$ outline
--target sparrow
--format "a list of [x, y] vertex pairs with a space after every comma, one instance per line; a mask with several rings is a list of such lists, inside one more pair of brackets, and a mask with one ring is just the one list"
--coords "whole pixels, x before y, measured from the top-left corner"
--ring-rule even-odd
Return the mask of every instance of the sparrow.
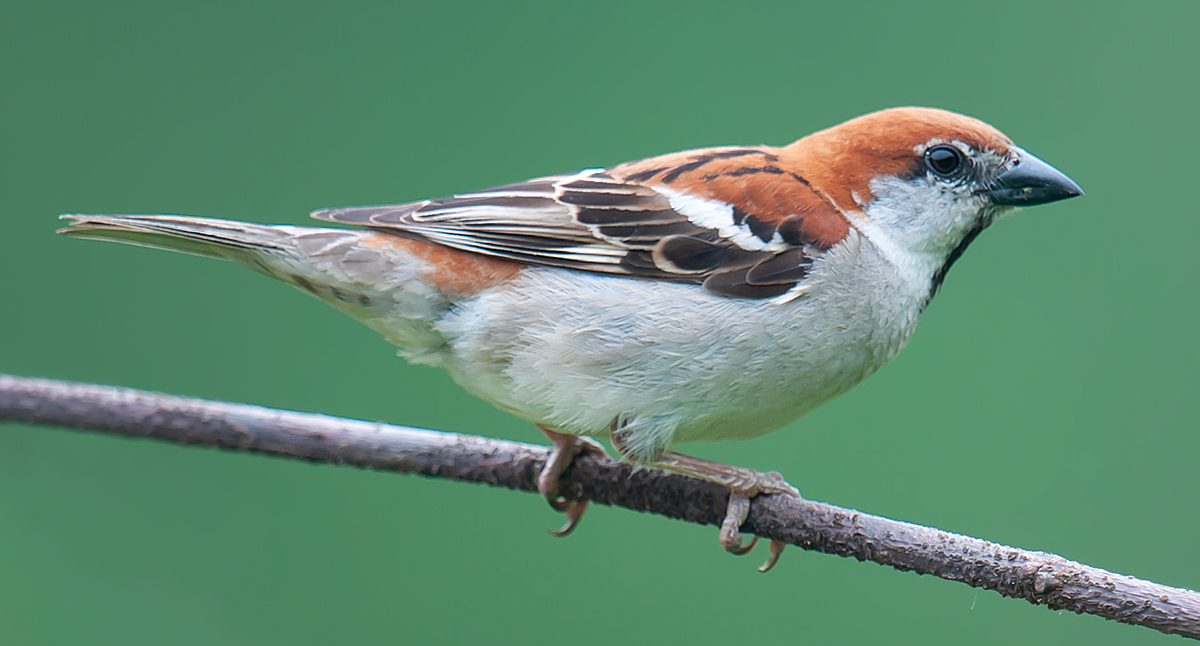
[[[739, 531], [755, 495], [800, 495], [782, 476], [676, 454], [678, 443], [753, 438], [778, 429], [849, 390], [898, 355], [957, 259], [980, 233], [1008, 210], [1084, 195], [1078, 184], [980, 120], [938, 109], [907, 107], [869, 113], [779, 147], [762, 145], [704, 148], [406, 204], [323, 209], [311, 213], [315, 219], [359, 228], [277, 226], [177, 215], [63, 215], [69, 236], [111, 240], [232, 260], [310, 294], [376, 330], [410, 362], [443, 368], [468, 391], [539, 427], [554, 445], [538, 481], [539, 492], [568, 519], [557, 536], [574, 530], [589, 503], [559, 496], [559, 478], [581, 453], [605, 454], [594, 436], [607, 436], [622, 459], [723, 484], [732, 492], [718, 542], [735, 555], [750, 551]], [[763, 572], [775, 564], [783, 545], [773, 541]]]

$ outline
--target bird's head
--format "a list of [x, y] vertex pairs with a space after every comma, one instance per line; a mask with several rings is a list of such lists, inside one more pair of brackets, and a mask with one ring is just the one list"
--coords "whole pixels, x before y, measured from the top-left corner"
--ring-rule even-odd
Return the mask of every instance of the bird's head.
[[786, 149], [813, 187], [848, 215], [857, 227], [906, 252], [928, 256], [936, 271], [934, 288], [968, 244], [1002, 212], [1016, 206], [1033, 206], [1084, 194], [1080, 187], [1064, 174], [1014, 144], [1007, 136], [984, 122], [952, 112], [927, 108], [893, 108], [862, 116], [798, 140]]

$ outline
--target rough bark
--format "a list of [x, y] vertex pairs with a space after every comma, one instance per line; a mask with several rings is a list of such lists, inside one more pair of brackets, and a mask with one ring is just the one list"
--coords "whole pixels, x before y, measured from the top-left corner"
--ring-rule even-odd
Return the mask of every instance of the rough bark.
[[[543, 446], [229, 403], [183, 398], [129, 389], [0, 375], [0, 420], [59, 426], [362, 467], [473, 482], [535, 492], [537, 475], [549, 452]], [[1029, 551], [790, 496], [756, 497], [742, 531], [808, 549], [864, 560], [963, 583], [1058, 610], [1071, 610], [1200, 640], [1200, 594], [1094, 568], [1051, 554]], [[720, 525], [728, 497], [727, 491], [713, 484], [654, 470], [631, 471], [629, 466], [608, 458], [580, 457], [564, 477], [562, 494], [703, 524]]]

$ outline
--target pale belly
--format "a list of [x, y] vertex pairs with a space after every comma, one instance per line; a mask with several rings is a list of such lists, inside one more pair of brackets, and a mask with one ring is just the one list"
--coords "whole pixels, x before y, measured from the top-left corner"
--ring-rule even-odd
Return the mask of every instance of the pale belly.
[[787, 303], [717, 297], [695, 285], [619, 278], [552, 268], [530, 268], [515, 280], [458, 304], [434, 325], [448, 342], [445, 366], [465, 388], [522, 418], [569, 433], [603, 435], [616, 420], [635, 458], [648, 460], [677, 443], [756, 437], [785, 425], [853, 387], [891, 359], [905, 344], [919, 316], [920, 294], [908, 295], [870, 244], [854, 236], [812, 268], [810, 294]]

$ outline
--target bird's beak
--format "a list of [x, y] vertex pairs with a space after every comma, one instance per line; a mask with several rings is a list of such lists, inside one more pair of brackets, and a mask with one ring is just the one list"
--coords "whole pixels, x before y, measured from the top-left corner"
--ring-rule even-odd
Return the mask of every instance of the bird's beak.
[[987, 192], [994, 204], [1009, 206], [1032, 206], [1084, 195], [1083, 191], [1076, 183], [1063, 173], [1019, 147], [1013, 147], [1017, 157], [1012, 167], [998, 175], [992, 187]]

